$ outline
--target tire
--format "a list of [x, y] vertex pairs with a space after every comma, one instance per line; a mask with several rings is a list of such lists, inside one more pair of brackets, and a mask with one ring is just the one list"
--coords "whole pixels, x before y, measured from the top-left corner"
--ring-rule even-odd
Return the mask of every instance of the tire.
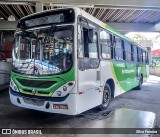
[[141, 75], [140, 77], [139, 84], [136, 88], [137, 90], [141, 90], [142, 88], [143, 79]]
[[111, 98], [111, 91], [110, 86], [106, 83], [105, 87], [104, 88], [103, 95], [102, 104], [100, 106], [100, 110], [103, 110], [107, 108], [110, 102]]

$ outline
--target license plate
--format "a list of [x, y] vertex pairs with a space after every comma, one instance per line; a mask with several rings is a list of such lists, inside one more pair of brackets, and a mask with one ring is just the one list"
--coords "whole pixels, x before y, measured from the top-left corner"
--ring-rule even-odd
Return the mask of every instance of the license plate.
[[66, 104], [53, 104], [53, 109], [66, 109], [64, 110], [68, 109], [68, 105]]

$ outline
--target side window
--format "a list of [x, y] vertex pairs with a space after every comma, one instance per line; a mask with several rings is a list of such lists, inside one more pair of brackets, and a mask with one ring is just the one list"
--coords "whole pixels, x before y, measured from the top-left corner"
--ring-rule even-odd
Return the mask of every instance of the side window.
[[146, 63], [146, 51], [143, 51], [143, 63]]
[[107, 59], [111, 59], [112, 58], [112, 54], [111, 39], [111, 35], [106, 32], [107, 31], [102, 30], [100, 33], [100, 38], [101, 48], [101, 52], [102, 58]]
[[143, 50], [141, 48], [141, 56], [140, 54], [141, 59], [141, 63], [143, 63]]
[[78, 29], [78, 54], [79, 60], [78, 65], [79, 63], [79, 69], [82, 71], [90, 69], [96, 69], [98, 68], [100, 63], [99, 59], [98, 40], [98, 34], [94, 28], [97, 28], [93, 25], [95, 24], [90, 23], [90, 21], [86, 19], [84, 19], [86, 23], [85, 25], [82, 21], [83, 20], [79, 20]]
[[115, 50], [114, 54], [115, 52], [114, 56], [116, 60], [124, 60], [124, 49], [123, 42], [120, 38], [116, 37], [114, 37], [114, 44]]
[[125, 45], [124, 43], [125, 47], [126, 57], [126, 60], [131, 61], [133, 60], [133, 51], [132, 53], [133, 50], [132, 45], [129, 43], [125, 41]]
[[98, 36], [97, 32], [92, 29], [88, 29], [79, 25], [78, 28], [78, 56], [81, 58], [98, 58]]
[[137, 54], [138, 62], [141, 62], [142, 61], [141, 58], [142, 60], [141, 55], [141, 49], [137, 47]]
[[146, 52], [146, 63], [149, 64], [149, 61], [148, 52]]
[[139, 58], [140, 58], [139, 62], [142, 62], [142, 51], [139, 47]]
[[133, 54], [134, 58], [134, 61], [137, 62], [138, 61], [137, 58], [137, 47], [136, 46], [132, 46], [134, 47], [134, 56]]
[[137, 52], [137, 62], [140, 62], [139, 53], [138, 47], [136, 48]]
[[82, 34], [83, 27], [79, 25], [78, 26], [78, 56], [79, 58], [83, 58], [84, 56], [84, 50], [83, 37], [83, 32]]
[[131, 61], [134, 61], [134, 47], [135, 46], [131, 45]]
[[89, 29], [83, 28], [83, 33], [84, 47], [84, 57], [91, 58], [98, 58], [98, 38], [97, 31], [96, 33], [93, 29]]

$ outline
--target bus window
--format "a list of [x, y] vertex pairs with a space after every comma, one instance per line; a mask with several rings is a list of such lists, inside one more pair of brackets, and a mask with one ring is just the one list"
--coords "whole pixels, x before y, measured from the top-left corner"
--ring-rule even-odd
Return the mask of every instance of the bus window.
[[141, 51], [140, 57], [141, 59], [141, 63], [143, 63], [143, 50], [141, 48], [140, 52]]
[[100, 34], [100, 38], [101, 48], [101, 52], [102, 58], [107, 59], [111, 59], [111, 50], [112, 52], [111, 43], [111, 35], [109, 34], [105, 31], [101, 31]]
[[141, 62], [141, 57], [140, 54], [141, 56], [141, 52], [140, 48], [137, 47], [137, 54], [138, 62]]
[[142, 63], [142, 58], [143, 60], [142, 56], [143, 58], [142, 53], [143, 53], [141, 49], [139, 47], [139, 55], [140, 61], [138, 61]]
[[[96, 32], [92, 29], [88, 29], [84, 27], [80, 28], [82, 29], [78, 29], [82, 31], [79, 32], [82, 33], [79, 37], [81, 37], [81, 40], [79, 40], [78, 50], [79, 54], [79, 69], [83, 71], [83, 70], [94, 69], [98, 68], [99, 66], [100, 61], [99, 63], [98, 50], [98, 36], [97, 32]], [[80, 42], [81, 41], [83, 42]]]
[[134, 61], [134, 49], [132, 44], [131, 47], [131, 61]]
[[147, 52], [143, 51], [143, 63], [146, 63], [146, 53]]
[[93, 58], [98, 58], [98, 38], [97, 31], [96, 33], [93, 29], [89, 29], [83, 28], [83, 32], [84, 46], [84, 57]]
[[146, 52], [146, 63], [149, 64], [149, 61], [148, 52]]
[[79, 25], [78, 28], [78, 57], [83, 58], [84, 56], [84, 52], [83, 41], [82, 37], [83, 39], [83, 32], [82, 34], [83, 27]]
[[117, 37], [115, 37], [114, 40], [115, 54], [114, 56], [116, 60], [124, 60], [124, 53], [123, 55], [124, 51], [124, 47], [122, 41], [122, 40]]
[[131, 61], [132, 61], [133, 54], [132, 51], [131, 44], [127, 42], [124, 42], [125, 49], [126, 53], [126, 60]]
[[137, 47], [136, 46], [132, 46], [134, 47], [134, 56], [133, 54], [134, 58], [134, 62], [137, 62]]

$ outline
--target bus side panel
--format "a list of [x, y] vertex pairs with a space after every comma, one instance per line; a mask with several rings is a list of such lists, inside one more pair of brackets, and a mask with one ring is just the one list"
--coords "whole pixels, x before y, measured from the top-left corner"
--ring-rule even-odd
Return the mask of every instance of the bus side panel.
[[[111, 60], [102, 60], [101, 63], [101, 83], [103, 87], [104, 87], [104, 86], [107, 81], [107, 80], [112, 79], [114, 81], [115, 87], [114, 96], [116, 96], [122, 94], [124, 92], [125, 84], [125, 78], [124, 76], [123, 78], [121, 74], [121, 79], [120, 80], [118, 75], [122, 72], [120, 72], [121, 70], [119, 69], [124, 68], [125, 68], [125, 62], [123, 65], [115, 62]], [[122, 86], [123, 85], [123, 89]]]
[[126, 90], [126, 81], [125, 77], [126, 79], [125, 75], [124, 70], [125, 72], [125, 62], [123, 61], [113, 61], [111, 64], [112, 74], [114, 78], [115, 84], [117, 86], [117, 90], [115, 87], [114, 95], [116, 96], [121, 94], [125, 92]]
[[139, 81], [137, 77], [138, 75], [137, 76], [138, 71], [137, 73], [138, 70], [136, 64], [133, 62], [126, 62], [126, 74], [125, 72], [126, 78], [126, 91], [127, 91], [134, 88], [134, 87], [138, 86], [138, 83]]
[[100, 87], [100, 80], [98, 74], [99, 76], [100, 67], [96, 69], [91, 69], [82, 71], [78, 69], [78, 85], [77, 102], [77, 113], [81, 113], [92, 108], [97, 106], [101, 104], [102, 102], [102, 95], [103, 95], [102, 91]]

